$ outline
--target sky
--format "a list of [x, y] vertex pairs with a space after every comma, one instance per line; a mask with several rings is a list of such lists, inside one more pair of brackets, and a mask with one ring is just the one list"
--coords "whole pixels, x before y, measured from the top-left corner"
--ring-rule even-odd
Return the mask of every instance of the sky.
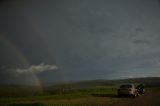
[[0, 2], [0, 66], [0, 83], [35, 84], [45, 82], [82, 81], [81, 80], [112, 79], [116, 79], [140, 77], [160, 77], [160, 4], [160, 0], [34, 0], [30, 1], [24, 0], [11, 0], [5, 1], [6, 0]]

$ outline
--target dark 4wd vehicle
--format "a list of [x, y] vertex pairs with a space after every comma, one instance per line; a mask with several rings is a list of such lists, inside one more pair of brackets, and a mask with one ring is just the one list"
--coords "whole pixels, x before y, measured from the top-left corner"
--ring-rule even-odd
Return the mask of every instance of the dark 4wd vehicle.
[[144, 84], [140, 84], [135, 88], [137, 89], [139, 94], [145, 94], [145, 92], [146, 92], [144, 88]]

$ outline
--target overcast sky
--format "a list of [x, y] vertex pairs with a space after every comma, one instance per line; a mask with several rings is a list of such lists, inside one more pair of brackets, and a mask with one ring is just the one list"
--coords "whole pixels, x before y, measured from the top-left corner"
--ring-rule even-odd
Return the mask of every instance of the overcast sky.
[[15, 1], [4, 1], [0, 2], [0, 77], [2, 83], [32, 83], [31, 78], [36, 76], [41, 82], [70, 81], [103, 79], [113, 79], [139, 77], [160, 77], [160, 0], [51, 0], [49, 1], [45, 0], [21, 1], [23, 0]]

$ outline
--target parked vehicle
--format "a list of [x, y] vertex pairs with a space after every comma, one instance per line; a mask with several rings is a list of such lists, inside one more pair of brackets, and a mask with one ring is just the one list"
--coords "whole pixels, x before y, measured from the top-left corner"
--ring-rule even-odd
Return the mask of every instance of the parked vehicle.
[[135, 88], [137, 89], [139, 94], [145, 94], [146, 90], [145, 92], [144, 84], [140, 84]]
[[138, 96], [138, 91], [135, 86], [134, 84], [123, 84], [123, 86], [122, 84], [118, 90], [118, 96], [128, 95], [131, 96], [135, 97]]

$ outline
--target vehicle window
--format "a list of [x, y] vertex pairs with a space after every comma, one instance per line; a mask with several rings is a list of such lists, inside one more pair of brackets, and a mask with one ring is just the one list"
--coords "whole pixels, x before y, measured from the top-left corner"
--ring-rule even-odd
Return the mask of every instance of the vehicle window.
[[132, 88], [132, 85], [121, 85], [120, 88]]

